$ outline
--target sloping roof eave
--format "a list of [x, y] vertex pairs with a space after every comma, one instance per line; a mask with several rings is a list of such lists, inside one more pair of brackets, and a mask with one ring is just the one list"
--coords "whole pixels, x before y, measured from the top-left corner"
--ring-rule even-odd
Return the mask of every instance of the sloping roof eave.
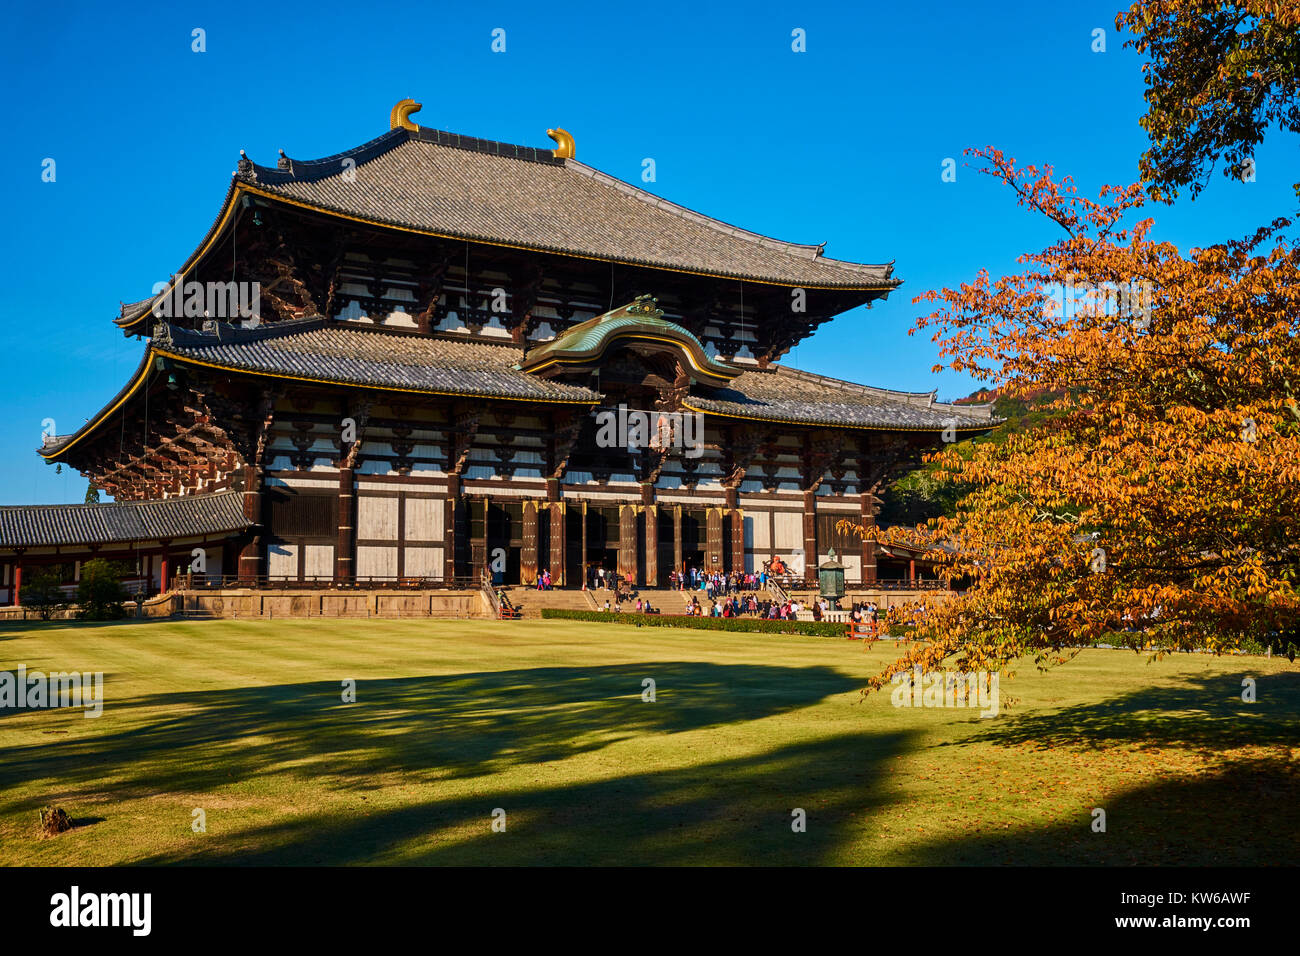
[[243, 492], [228, 490], [216, 493], [136, 502], [115, 502], [99, 504], [12, 506], [0, 507], [0, 547], [5, 549], [75, 545], [113, 544], [230, 534], [245, 530], [254, 524], [243, 514]]

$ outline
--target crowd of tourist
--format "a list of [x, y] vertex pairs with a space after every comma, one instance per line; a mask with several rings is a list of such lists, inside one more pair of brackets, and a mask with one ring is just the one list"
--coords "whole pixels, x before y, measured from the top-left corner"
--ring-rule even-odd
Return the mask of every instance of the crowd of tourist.
[[746, 594], [720, 595], [718, 599], [701, 602], [698, 595], [692, 595], [686, 602], [685, 613], [689, 616], [707, 616], [723, 618], [752, 617], [767, 619], [794, 620], [803, 606], [796, 600], [788, 600], [783, 602], [767, 599], [760, 600], [755, 593]]
[[[824, 620], [832, 606], [826, 598], [820, 598], [805, 604], [794, 598], [759, 597], [768, 590], [769, 581], [789, 571], [783, 564], [777, 569], [770, 561], [758, 572], [705, 572], [695, 568], [669, 572], [668, 578], [671, 588], [685, 593], [684, 614], [689, 616], [729, 618], [744, 617], [771, 620], [796, 620], [801, 611], [809, 611], [814, 622]], [[603, 610], [612, 613], [661, 613], [615, 573], [597, 565], [590, 565], [587, 570], [587, 584], [590, 589], [608, 589], [612, 594], [603, 602]], [[884, 628], [893, 625], [913, 626], [923, 620], [927, 612], [927, 603], [917, 600], [881, 609], [875, 601], [856, 602], [847, 608], [850, 622]], [[548, 572], [543, 572], [538, 581], [539, 589], [547, 589], [551, 586]]]
[[638, 597], [633, 606], [630, 597], [627, 598], [627, 608], [625, 608], [622, 596], [617, 595], [613, 603], [607, 598], [604, 603], [603, 611], [614, 613], [625, 613], [625, 611], [647, 614], [659, 614], [661, 609], [653, 607], [650, 601]]
[[[669, 573], [669, 586], [676, 590], [703, 590], [711, 600], [718, 596], [728, 596], [767, 589], [770, 576], [775, 576], [766, 565], [759, 572], [705, 572], [693, 567], [681, 572], [675, 570]], [[785, 566], [781, 565], [781, 573], [785, 572]]]

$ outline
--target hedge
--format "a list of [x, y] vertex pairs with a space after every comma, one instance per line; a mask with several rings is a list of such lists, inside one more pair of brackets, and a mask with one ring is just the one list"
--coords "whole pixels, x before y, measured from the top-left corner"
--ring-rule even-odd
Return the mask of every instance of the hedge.
[[581, 611], [564, 609], [543, 608], [541, 612], [542, 619], [558, 619], [664, 627], [680, 627], [702, 630], [771, 633], [844, 638], [846, 631], [846, 624], [829, 622], [808, 622], [793, 620], [772, 620], [756, 618], [725, 618], [676, 615], [647, 614], [632, 612]]

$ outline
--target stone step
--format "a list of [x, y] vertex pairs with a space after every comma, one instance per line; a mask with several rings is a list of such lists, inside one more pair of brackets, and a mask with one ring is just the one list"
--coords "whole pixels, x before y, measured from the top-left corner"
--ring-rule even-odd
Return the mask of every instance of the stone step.
[[586, 611], [595, 609], [582, 590], [568, 589], [555, 589], [540, 591], [535, 588], [517, 586], [504, 589], [511, 604], [520, 609], [524, 619], [540, 618], [543, 608]]

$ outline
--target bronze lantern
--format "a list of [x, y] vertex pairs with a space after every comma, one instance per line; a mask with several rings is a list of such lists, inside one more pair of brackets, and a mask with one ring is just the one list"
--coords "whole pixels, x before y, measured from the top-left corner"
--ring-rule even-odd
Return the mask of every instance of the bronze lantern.
[[831, 548], [828, 554], [828, 560], [818, 566], [821, 596], [829, 600], [833, 607], [838, 607], [838, 602], [845, 596], [845, 583], [844, 566], [838, 561], [835, 550]]

